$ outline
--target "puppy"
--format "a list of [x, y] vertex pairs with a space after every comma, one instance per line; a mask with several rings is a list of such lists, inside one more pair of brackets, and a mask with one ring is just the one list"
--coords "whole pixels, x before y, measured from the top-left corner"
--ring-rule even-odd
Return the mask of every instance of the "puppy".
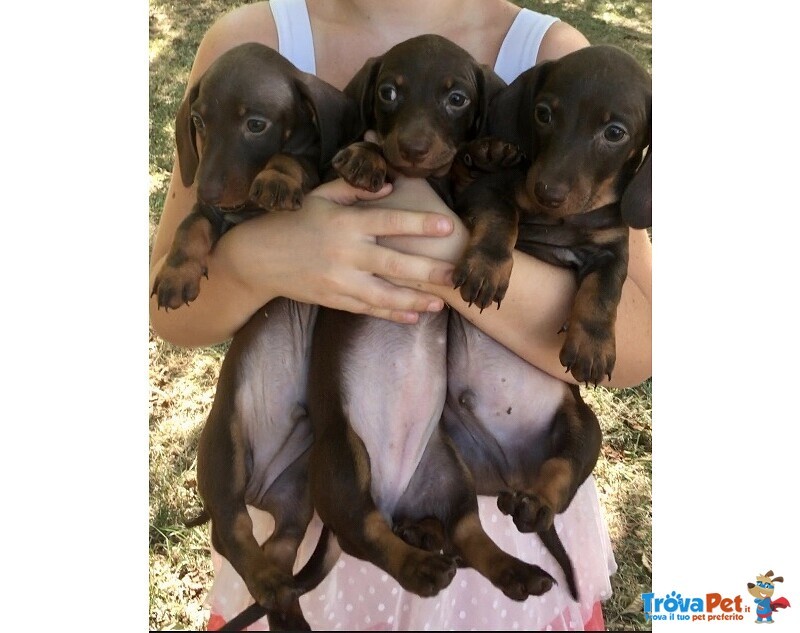
[[166, 260], [154, 281], [151, 294], [157, 296], [158, 307], [177, 308], [192, 301], [199, 295], [200, 277], [207, 274], [207, 258], [220, 236], [235, 224], [270, 210], [300, 208], [304, 194], [320, 182], [334, 153], [357, 134], [358, 113], [353, 102], [333, 87], [312, 75], [300, 71], [276, 51], [257, 43], [247, 43], [236, 47], [221, 55], [191, 88], [180, 106], [175, 123], [177, 151], [182, 183], [187, 187], [197, 182], [197, 204], [178, 228]]
[[[452, 581], [458, 561], [479, 571], [511, 598], [519, 601], [549, 591], [554, 581], [549, 574], [504, 552], [489, 538], [480, 524], [473, 478], [440, 424], [446, 392], [447, 312], [422, 315], [417, 325], [401, 325], [373, 318], [320, 308], [315, 327], [309, 374], [308, 405], [315, 436], [309, 470], [312, 498], [319, 516], [338, 541], [320, 542], [318, 550], [337, 545], [347, 553], [370, 562], [391, 574], [405, 589], [423, 596], [433, 596]], [[376, 191], [393, 172], [436, 180], [445, 179], [459, 145], [477, 136], [485, 121], [487, 103], [503, 83], [491, 70], [476, 63], [467, 52], [442, 37], [430, 35], [413, 38], [368, 61], [344, 91], [360, 101], [364, 126], [377, 132], [378, 143], [357, 143], [341, 151], [332, 164], [349, 183]], [[427, 530], [429, 523], [442, 529]]]
[[[305, 407], [308, 356], [316, 308], [279, 297], [263, 308], [235, 335], [223, 363], [212, 409], [200, 436], [197, 467], [198, 489], [205, 508], [199, 520], [211, 518], [211, 541], [242, 578], [259, 607], [267, 613], [272, 629], [309, 629], [296, 598], [320, 580], [296, 581], [292, 575], [296, 552], [313, 513], [307, 481], [307, 463], [313, 435]], [[297, 70], [286, 59], [266, 46], [250, 42], [228, 51], [212, 64], [183, 100], [176, 122], [177, 148], [182, 180], [187, 187], [197, 181], [198, 204], [178, 229], [172, 248], [152, 287], [160, 306], [174, 308], [197, 297], [200, 274], [205, 272], [207, 256], [220, 236], [232, 225], [270, 209], [298, 209], [306, 192], [318, 183], [334, 152], [359, 130], [355, 102], [321, 80]], [[256, 543], [246, 505], [268, 511], [275, 520], [275, 531], [264, 544]]]
[[[462, 297], [484, 306], [503, 297], [507, 283], [503, 266], [513, 246], [546, 261], [574, 269], [580, 285], [570, 319], [565, 327], [568, 337], [560, 356], [578, 380], [597, 382], [614, 367], [613, 322], [627, 267], [628, 225], [645, 227], [650, 221], [649, 158], [639, 167], [650, 136], [650, 78], [628, 54], [610, 47], [589, 47], [527, 71], [494, 98], [490, 112], [489, 130], [494, 137], [475, 142], [460, 154], [463, 191], [461, 212], [474, 224], [494, 225], [495, 231], [486, 233], [468, 257], [482, 265], [467, 269], [463, 279], [487, 269], [462, 287]], [[554, 515], [564, 511], [597, 462], [602, 436], [597, 418], [582, 399], [578, 388], [540, 372], [454, 313], [450, 321], [448, 344], [448, 393], [444, 416], [444, 426], [478, 483], [478, 493], [498, 496], [498, 507], [523, 531], [535, 531], [551, 539]], [[501, 270], [505, 283], [495, 283], [494, 271]], [[472, 183], [463, 181], [464, 169], [472, 176]]]
[[[643, 228], [651, 224], [651, 157], [650, 146], [651, 96], [650, 77], [631, 55], [613, 46], [592, 46], [538, 65], [523, 73], [493, 100], [488, 132], [495, 140], [484, 138], [463, 153], [472, 164], [495, 149], [497, 140], [517, 145], [526, 158], [515, 167], [480, 176], [465, 192], [459, 213], [469, 222], [494, 227], [492, 232], [482, 232], [458, 273], [463, 298], [484, 307], [503, 298], [511, 271], [511, 252], [515, 244], [537, 258], [575, 270], [579, 286], [569, 319], [564, 325], [565, 340], [560, 353], [561, 362], [579, 382], [599, 383], [605, 375], [611, 377], [616, 357], [614, 328], [617, 308], [628, 269], [628, 226]], [[507, 144], [502, 155], [489, 159], [512, 162]], [[517, 241], [520, 220], [523, 232]]]

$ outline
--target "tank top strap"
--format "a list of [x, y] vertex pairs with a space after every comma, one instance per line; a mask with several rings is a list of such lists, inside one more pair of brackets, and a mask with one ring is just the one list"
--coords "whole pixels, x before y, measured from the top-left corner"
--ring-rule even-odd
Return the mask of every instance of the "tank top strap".
[[269, 5], [272, 12], [278, 35], [278, 51], [299, 69], [307, 73], [316, 74], [316, 68], [313, 39], [308, 11], [305, 0], [270, 0]]
[[535, 64], [543, 37], [551, 25], [560, 20], [556, 17], [543, 14], [527, 9], [522, 9], [517, 15], [506, 35], [502, 44], [496, 61], [494, 71], [509, 84], [520, 74]]

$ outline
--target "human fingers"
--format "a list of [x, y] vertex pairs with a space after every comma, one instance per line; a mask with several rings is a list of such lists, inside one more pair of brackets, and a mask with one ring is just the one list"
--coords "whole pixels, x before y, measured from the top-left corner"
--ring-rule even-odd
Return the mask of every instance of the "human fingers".
[[385, 208], [360, 208], [363, 217], [362, 221], [362, 230], [374, 236], [397, 236], [401, 235], [439, 237], [447, 236], [453, 231], [454, 225], [452, 219], [444, 215], [432, 212]]
[[358, 285], [358, 290], [350, 295], [341, 297], [342, 309], [401, 322], [416, 322], [418, 314], [424, 312], [436, 312], [444, 309], [444, 301], [438, 296], [407, 287], [398, 286], [377, 277], [370, 276]]
[[379, 246], [369, 253], [369, 257], [364, 261], [359, 263], [363, 269], [385, 279], [390, 278], [405, 280], [405, 286], [410, 282], [420, 282], [441, 285], [451, 285], [454, 266], [451, 262], [421, 255], [409, 254], [390, 248]]

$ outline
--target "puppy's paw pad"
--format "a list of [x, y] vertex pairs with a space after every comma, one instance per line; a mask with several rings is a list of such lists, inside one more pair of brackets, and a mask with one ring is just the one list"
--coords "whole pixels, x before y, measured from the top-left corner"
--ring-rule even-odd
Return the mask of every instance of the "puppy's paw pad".
[[268, 169], [260, 173], [254, 180], [250, 190], [250, 200], [266, 210], [296, 210], [301, 207], [304, 196], [302, 183], [290, 176], [272, 169]]
[[610, 378], [615, 364], [616, 354], [615, 338], [613, 334], [613, 326], [605, 327], [593, 327], [591, 331], [576, 322], [564, 327], [566, 331], [566, 337], [559, 356], [561, 364], [570, 372], [578, 382], [588, 384], [598, 384], [606, 377]]
[[155, 278], [151, 292], [151, 296], [157, 296], [158, 308], [176, 309], [196, 299], [199, 294], [201, 276], [207, 276], [207, 267], [205, 263], [194, 260], [187, 260], [177, 266], [165, 265]]

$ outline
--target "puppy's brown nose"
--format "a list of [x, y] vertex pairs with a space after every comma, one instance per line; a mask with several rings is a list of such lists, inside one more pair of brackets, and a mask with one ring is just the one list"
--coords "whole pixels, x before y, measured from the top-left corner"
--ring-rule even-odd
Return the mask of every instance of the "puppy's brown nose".
[[544, 206], [555, 208], [559, 207], [566, 199], [568, 192], [568, 188], [563, 185], [549, 185], [541, 181], [537, 181], [534, 186], [534, 193], [539, 202]]
[[399, 152], [402, 158], [411, 163], [417, 163], [423, 160], [428, 154], [432, 145], [428, 139], [416, 136], [405, 139], [401, 139], [398, 143]]

